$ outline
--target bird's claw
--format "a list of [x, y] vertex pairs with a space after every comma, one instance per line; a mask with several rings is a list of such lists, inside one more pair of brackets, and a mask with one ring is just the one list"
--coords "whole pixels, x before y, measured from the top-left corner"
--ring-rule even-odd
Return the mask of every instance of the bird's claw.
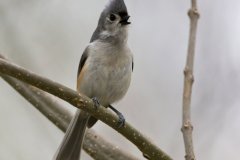
[[94, 106], [97, 110], [100, 106], [100, 103], [98, 99], [95, 97], [93, 99], [92, 97], [93, 104], [94, 102]]
[[121, 128], [125, 126], [125, 121], [126, 121], [124, 117], [120, 112], [118, 115], [119, 118], [118, 123], [118, 128]]
[[116, 113], [119, 118], [117, 127], [120, 128], [124, 127], [125, 125], [125, 121], [126, 121], [123, 115], [123, 114], [113, 107], [114, 106], [109, 105], [109, 108]]

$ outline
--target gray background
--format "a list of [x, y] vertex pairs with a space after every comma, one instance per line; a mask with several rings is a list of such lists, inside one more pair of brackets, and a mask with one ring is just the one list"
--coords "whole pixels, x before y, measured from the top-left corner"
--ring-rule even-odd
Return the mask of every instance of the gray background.
[[[115, 105], [123, 112], [127, 120], [152, 140], [175, 159], [184, 160], [184, 150], [182, 136], [180, 131], [181, 123], [181, 107], [183, 83], [183, 70], [185, 63], [188, 37], [189, 21], [186, 13], [190, 5], [190, 0], [181, 1], [177, 0], [137, 0], [126, 0], [131, 17], [131, 22], [129, 44], [135, 56], [135, 66], [132, 83], [127, 95], [122, 101]], [[203, 0], [198, 2], [201, 15], [198, 32], [195, 67], [195, 80], [192, 104], [192, 115], [194, 127], [194, 138], [196, 155], [198, 159], [212, 160], [227, 159], [239, 159], [240, 139], [239, 141], [240, 129], [239, 119], [240, 107], [239, 91], [240, 85], [239, 69], [240, 47], [240, 0]], [[67, 0], [0, 0], [0, 52], [6, 55], [16, 63], [43, 76], [47, 77], [74, 89], [76, 85], [76, 76], [77, 68], [81, 54], [88, 43], [92, 33], [96, 26], [99, 15], [107, 1], [103, 0]], [[0, 78], [0, 160], [50, 160], [58, 146], [63, 136], [61, 132], [2, 80]], [[94, 127], [99, 133], [117, 145], [135, 154], [141, 159], [141, 153], [130, 143], [111, 129], [100, 122]], [[74, 108], [66, 104], [70, 110], [74, 111]]]

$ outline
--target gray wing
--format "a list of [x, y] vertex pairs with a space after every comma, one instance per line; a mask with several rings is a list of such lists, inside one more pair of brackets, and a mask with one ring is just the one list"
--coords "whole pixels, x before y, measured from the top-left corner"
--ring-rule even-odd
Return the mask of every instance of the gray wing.
[[80, 73], [88, 57], [88, 46], [84, 51], [81, 57], [79, 64], [77, 75], [77, 77]]

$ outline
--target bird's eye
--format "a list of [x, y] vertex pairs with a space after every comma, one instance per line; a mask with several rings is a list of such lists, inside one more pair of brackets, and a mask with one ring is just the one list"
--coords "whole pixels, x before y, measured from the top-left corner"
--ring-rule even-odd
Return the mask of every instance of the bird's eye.
[[116, 16], [114, 14], [110, 14], [110, 15], [109, 19], [112, 21], [116, 20]]

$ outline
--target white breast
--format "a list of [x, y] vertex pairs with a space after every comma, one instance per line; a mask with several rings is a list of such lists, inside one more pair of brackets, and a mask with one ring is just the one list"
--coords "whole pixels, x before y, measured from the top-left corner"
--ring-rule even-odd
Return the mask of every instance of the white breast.
[[94, 43], [89, 48], [89, 56], [86, 62], [85, 70], [84, 72], [83, 79], [80, 85], [80, 92], [90, 97], [90, 98], [94, 97], [98, 98], [102, 105], [106, 105], [111, 104], [121, 99], [126, 93], [129, 87], [131, 79], [132, 67], [132, 55], [130, 50], [126, 47], [114, 47], [108, 44]]

